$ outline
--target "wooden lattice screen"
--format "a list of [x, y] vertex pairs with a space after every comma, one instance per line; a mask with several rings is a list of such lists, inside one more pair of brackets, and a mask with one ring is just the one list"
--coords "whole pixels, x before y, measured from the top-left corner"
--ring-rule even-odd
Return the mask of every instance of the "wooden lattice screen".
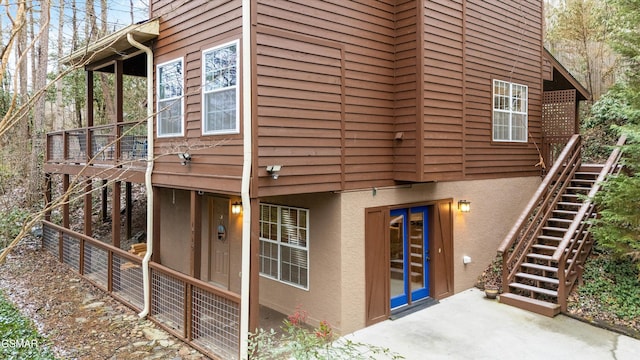
[[546, 167], [550, 168], [555, 160], [566, 144], [571, 136], [579, 131], [577, 122], [576, 89], [571, 90], [549, 91], [544, 92], [542, 108], [543, 155]]

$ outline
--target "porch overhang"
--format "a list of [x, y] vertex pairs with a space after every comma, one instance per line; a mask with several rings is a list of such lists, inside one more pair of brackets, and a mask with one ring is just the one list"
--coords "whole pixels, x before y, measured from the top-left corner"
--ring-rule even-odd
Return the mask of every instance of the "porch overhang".
[[141, 43], [146, 43], [158, 37], [159, 33], [159, 19], [155, 18], [138, 23], [130, 25], [95, 42], [79, 49], [67, 56], [60, 59], [60, 63], [73, 66], [88, 66], [102, 62], [107, 59], [117, 56], [121, 58], [128, 58], [136, 55], [139, 51], [130, 44], [127, 39], [127, 35], [131, 34], [135, 40]]
[[545, 91], [566, 90], [575, 89], [577, 93], [578, 101], [585, 100], [591, 100], [591, 95], [587, 89], [549, 52], [546, 48], [544, 48], [543, 55], [543, 59], [548, 62], [550, 78], [545, 78], [543, 86]]

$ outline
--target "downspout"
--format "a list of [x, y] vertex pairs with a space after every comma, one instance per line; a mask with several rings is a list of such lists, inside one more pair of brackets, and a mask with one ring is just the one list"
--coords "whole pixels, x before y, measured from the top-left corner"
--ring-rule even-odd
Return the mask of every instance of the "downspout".
[[240, 359], [248, 359], [249, 315], [249, 294], [251, 273], [250, 269], [251, 251], [251, 202], [249, 191], [252, 161], [252, 88], [251, 15], [251, 0], [242, 0], [242, 84], [243, 143], [243, 166], [241, 188], [241, 195], [243, 208], [242, 237], [241, 289], [240, 328]]
[[145, 185], [147, 196], [147, 220], [146, 253], [142, 261], [144, 306], [143, 310], [137, 315], [142, 318], [146, 317], [150, 311], [150, 295], [151, 287], [149, 273], [149, 263], [153, 250], [153, 231], [154, 225], [153, 220], [153, 211], [154, 207], [153, 196], [153, 189], [151, 179], [154, 163], [154, 141], [153, 82], [153, 54], [152, 49], [136, 41], [130, 33], [127, 33], [127, 41], [133, 46], [145, 52], [147, 59], [147, 165], [145, 175]]

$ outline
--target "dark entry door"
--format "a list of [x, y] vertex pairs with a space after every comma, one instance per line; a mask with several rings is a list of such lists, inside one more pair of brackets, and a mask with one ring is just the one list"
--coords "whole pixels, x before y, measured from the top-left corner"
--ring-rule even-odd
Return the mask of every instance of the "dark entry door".
[[429, 271], [428, 206], [392, 210], [390, 214], [389, 228], [390, 252], [390, 305], [391, 309], [406, 305], [426, 297], [430, 295], [429, 282]]

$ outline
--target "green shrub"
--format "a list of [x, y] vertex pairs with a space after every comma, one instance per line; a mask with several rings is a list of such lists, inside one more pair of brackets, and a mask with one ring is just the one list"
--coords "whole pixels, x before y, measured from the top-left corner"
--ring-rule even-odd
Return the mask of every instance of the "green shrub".
[[0, 293], [0, 331], [2, 344], [0, 344], [0, 358], [20, 360], [27, 359], [55, 359], [54, 355], [48, 348], [48, 342], [45, 338], [38, 334], [30, 320], [21, 315], [17, 309], [5, 298], [4, 294]]
[[589, 306], [596, 306], [601, 308], [603, 312], [609, 313], [620, 319], [629, 320], [640, 318], [640, 284], [638, 268], [635, 265], [629, 258], [618, 258], [610, 256], [606, 254], [602, 254], [594, 258], [589, 259], [583, 275], [584, 284], [578, 288], [578, 295], [585, 298], [595, 299], [599, 304], [589, 304]]
[[275, 330], [266, 331], [262, 328], [250, 336], [249, 349], [251, 359], [262, 360], [290, 359], [301, 360], [322, 360], [327, 359], [338, 360], [343, 359], [347, 360], [384, 359], [404, 359], [400, 355], [393, 353], [388, 349], [376, 346], [338, 338], [327, 321], [322, 321], [317, 328], [312, 329], [305, 325], [307, 313], [299, 309], [283, 321], [282, 333], [278, 334]]
[[28, 218], [30, 214], [27, 210], [20, 208], [15, 208], [4, 212], [0, 215], [0, 250], [9, 244], [20, 232], [24, 223], [25, 223]]

